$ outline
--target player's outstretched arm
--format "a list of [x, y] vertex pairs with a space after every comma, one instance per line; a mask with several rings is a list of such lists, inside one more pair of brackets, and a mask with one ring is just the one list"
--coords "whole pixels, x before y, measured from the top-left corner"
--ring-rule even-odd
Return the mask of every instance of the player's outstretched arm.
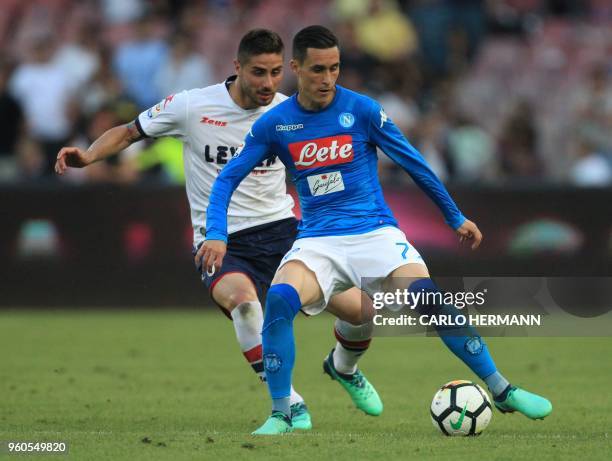
[[101, 136], [85, 151], [77, 147], [64, 147], [58, 152], [55, 168], [56, 174], [63, 175], [69, 167], [76, 168], [82, 168], [118, 153], [143, 137], [137, 127], [135, 121], [130, 123], [112, 128], [106, 132]]
[[370, 139], [378, 146], [394, 161], [406, 171], [416, 183], [440, 209], [444, 216], [447, 223], [459, 236], [461, 241], [473, 240], [472, 248], [476, 249], [482, 239], [482, 235], [475, 224], [465, 218], [451, 197], [446, 188], [426, 162], [422, 156], [408, 141], [401, 132], [386, 115], [380, 105], [373, 101], [370, 111]]

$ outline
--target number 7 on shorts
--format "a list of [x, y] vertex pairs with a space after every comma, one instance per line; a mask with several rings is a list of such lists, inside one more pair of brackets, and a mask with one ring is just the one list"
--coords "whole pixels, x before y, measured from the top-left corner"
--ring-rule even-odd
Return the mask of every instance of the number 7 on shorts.
[[405, 242], [396, 242], [396, 246], [397, 245], [403, 248], [402, 254], [401, 255], [403, 259], [407, 259], [406, 256], [406, 254], [409, 248], [409, 245]]

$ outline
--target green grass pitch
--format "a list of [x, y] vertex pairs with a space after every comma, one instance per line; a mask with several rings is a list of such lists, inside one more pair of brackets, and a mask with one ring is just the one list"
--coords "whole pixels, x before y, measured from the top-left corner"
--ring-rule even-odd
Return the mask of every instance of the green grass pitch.
[[[322, 374], [321, 363], [333, 344], [331, 315], [297, 319], [297, 364], [293, 383], [306, 399], [313, 417], [314, 431], [272, 438], [256, 438], [249, 435], [268, 415], [269, 402], [263, 385], [259, 383], [239, 352], [231, 323], [220, 312], [195, 311], [66, 311], [25, 312], [0, 310], [0, 440], [68, 440], [69, 454], [51, 459], [97, 460], [290, 459], [471, 459], [519, 460], [610, 459], [612, 448], [611, 338], [492, 338], [488, 341], [500, 370], [516, 383], [548, 396], [554, 403], [554, 413], [544, 421], [531, 421], [522, 416], [496, 413], [484, 435], [474, 438], [445, 438], [430, 423], [429, 404], [439, 385], [454, 378], [474, 379], [469, 370], [446, 350], [438, 339], [421, 337], [376, 338], [360, 365], [382, 396], [386, 409], [381, 417], [367, 417], [354, 409], [341, 387]], [[1, 459], [25, 459], [3, 453]]]

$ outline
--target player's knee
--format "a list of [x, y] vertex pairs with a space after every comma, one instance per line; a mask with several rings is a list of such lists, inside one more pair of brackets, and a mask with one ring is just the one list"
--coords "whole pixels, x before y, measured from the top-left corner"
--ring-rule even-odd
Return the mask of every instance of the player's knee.
[[361, 327], [365, 325], [371, 325], [373, 329], [373, 321], [374, 317], [377, 313], [376, 309], [374, 309], [372, 300], [367, 296], [362, 296], [360, 302], [358, 309], [352, 309], [351, 312], [352, 315], [349, 321], [353, 326], [357, 326]]
[[408, 286], [408, 293], [410, 294], [414, 309], [420, 314], [435, 314], [439, 312], [442, 306], [441, 292], [431, 278], [422, 278], [414, 281]]
[[373, 322], [366, 322], [358, 324], [345, 321], [340, 319], [336, 319], [335, 326], [336, 333], [342, 337], [352, 340], [367, 340], [372, 337], [374, 326]]
[[226, 308], [231, 311], [247, 303], [258, 302], [258, 298], [256, 292], [252, 289], [240, 289], [242, 290], [237, 290], [228, 295], [225, 300]]
[[231, 314], [233, 319], [239, 318], [244, 321], [248, 321], [253, 318], [261, 317], [262, 308], [261, 305], [258, 301], [244, 301], [246, 302], [239, 303], [232, 309]]
[[444, 295], [430, 278], [422, 278], [411, 283], [408, 289], [414, 304], [414, 309], [421, 315], [435, 316], [439, 318], [444, 318], [445, 322], [437, 322], [434, 324], [437, 331], [445, 335], [449, 335], [461, 333], [460, 337], [467, 335], [472, 342], [471, 344], [465, 344], [466, 350], [473, 351], [480, 351], [485, 343], [472, 326], [461, 327], [453, 326], [461, 324], [456, 322], [456, 317], [462, 315], [459, 309], [455, 306], [444, 301]]
[[377, 313], [377, 309], [374, 308], [373, 301], [370, 297], [363, 295], [365, 296], [361, 296], [361, 320], [360, 324], [369, 324], [373, 327], [373, 321], [374, 317]]
[[365, 325], [373, 324], [373, 318], [376, 311], [364, 310], [356, 310], [348, 312], [343, 313], [341, 320], [355, 327], [359, 327]]
[[297, 291], [291, 285], [285, 284], [278, 284], [272, 286], [269, 290], [266, 299], [266, 305], [263, 329], [264, 330], [274, 323], [281, 320], [292, 321], [299, 310], [301, 305]]

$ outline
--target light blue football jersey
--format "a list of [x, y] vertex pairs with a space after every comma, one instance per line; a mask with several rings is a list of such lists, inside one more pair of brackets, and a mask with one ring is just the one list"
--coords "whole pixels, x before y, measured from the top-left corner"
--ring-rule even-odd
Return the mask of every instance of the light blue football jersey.
[[439, 207], [449, 225], [456, 230], [466, 220], [443, 185], [419, 153], [405, 138], [377, 102], [366, 96], [336, 85], [336, 93], [332, 102], [321, 111], [309, 111], [300, 106], [295, 95], [265, 113], [254, 125], [246, 137], [244, 146], [220, 173], [213, 187], [207, 212], [206, 239], [227, 241], [227, 208], [233, 191], [255, 166], [271, 156], [277, 156], [286, 167], [297, 189], [302, 215], [298, 238], [337, 235], [363, 234], [384, 226], [397, 226], [397, 222], [385, 201], [377, 173], [377, 147], [407, 171], [414, 181]]

